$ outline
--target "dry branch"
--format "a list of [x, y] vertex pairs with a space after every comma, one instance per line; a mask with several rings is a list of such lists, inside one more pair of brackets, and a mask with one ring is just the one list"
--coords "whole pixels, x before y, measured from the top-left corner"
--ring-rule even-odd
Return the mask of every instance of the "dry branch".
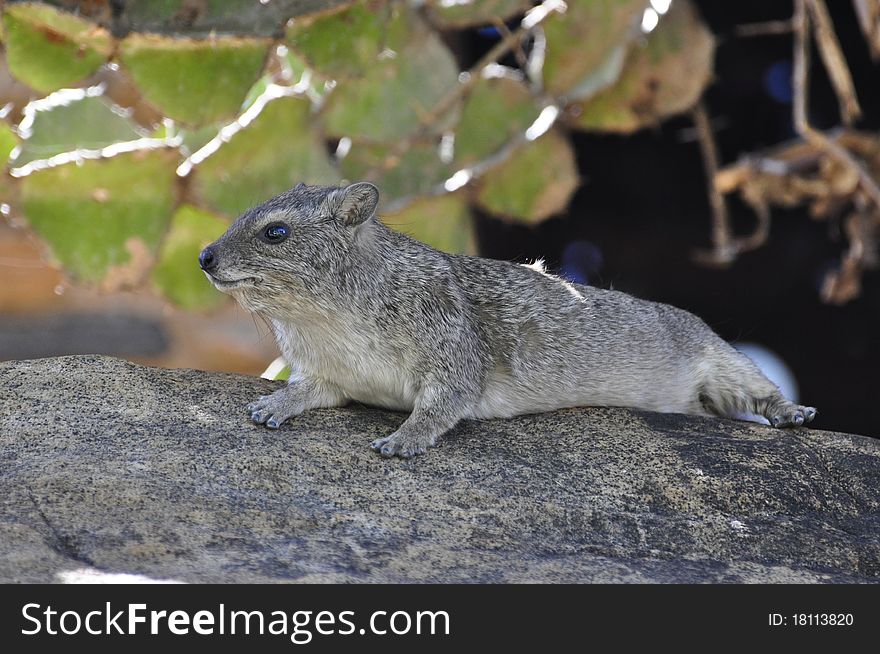
[[[814, 219], [840, 220], [849, 245], [838, 268], [824, 278], [820, 294], [825, 303], [843, 304], [860, 295], [862, 271], [878, 266], [877, 244], [880, 232], [880, 136], [844, 128], [825, 133], [810, 125], [808, 114], [808, 90], [811, 35], [815, 39], [837, 95], [843, 121], [848, 126], [860, 113], [850, 73], [842, 54], [823, 0], [795, 0], [791, 25], [794, 37], [793, 64], [793, 124], [800, 138], [758, 155], [751, 155], [715, 173], [715, 192], [721, 195], [736, 191], [755, 210], [759, 222], [750, 245], [761, 244], [767, 237], [771, 205], [790, 207], [806, 205]], [[864, 12], [863, 23], [880, 27], [880, 4], [875, 0], [856, 0], [857, 10]]]
[[769, 21], [739, 25], [734, 30], [734, 36], [739, 37], [746, 38], [783, 35], [790, 34], [793, 30], [792, 20]]
[[844, 147], [810, 125], [807, 116], [807, 98], [809, 55], [809, 30], [810, 24], [805, 5], [813, 0], [796, 0], [795, 5], [794, 24], [795, 28], [793, 73], [794, 101], [793, 113], [795, 129], [800, 136], [838, 161], [857, 175], [863, 189], [870, 197], [876, 206], [880, 208], [880, 189], [876, 181], [859, 161]]
[[734, 247], [728, 212], [724, 197], [718, 189], [715, 181], [718, 173], [719, 159], [717, 149], [710, 122], [704, 104], [700, 100], [691, 112], [702, 156], [709, 200], [713, 218], [712, 229], [712, 237], [713, 251], [706, 253], [698, 253], [698, 259], [704, 262], [719, 265], [726, 265], [733, 261], [737, 254]]
[[[843, 123], [848, 126], [861, 116], [861, 111], [850, 72], [843, 54], [824, 0], [805, 0], [813, 26], [813, 34], [816, 40], [820, 54], [831, 81], [839, 102]], [[799, 30], [805, 27], [802, 19], [799, 23], [795, 18], [795, 29]]]
[[[759, 194], [749, 193], [749, 186], [744, 184], [748, 174], [748, 168], [730, 169], [719, 170], [717, 148], [712, 134], [711, 127], [704, 105], [701, 101], [692, 112], [698, 141], [700, 145], [708, 187], [708, 193], [713, 215], [712, 250], [695, 252], [695, 259], [704, 265], [725, 266], [733, 262], [739, 254], [755, 249], [763, 245], [769, 236], [770, 218], [769, 204]], [[735, 237], [731, 228], [724, 194], [731, 190], [731, 183], [735, 189], [743, 184], [743, 197], [755, 212], [758, 220], [756, 227], [750, 235], [743, 237]], [[734, 177], [739, 177], [739, 181], [733, 181]]]
[[853, 0], [855, 11], [859, 21], [860, 26], [866, 38], [872, 58], [875, 62], [880, 60], [880, 0]]

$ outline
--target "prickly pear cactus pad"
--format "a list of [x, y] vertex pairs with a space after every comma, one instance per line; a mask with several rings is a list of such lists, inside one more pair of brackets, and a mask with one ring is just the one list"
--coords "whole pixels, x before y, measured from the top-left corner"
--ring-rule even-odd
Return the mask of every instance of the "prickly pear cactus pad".
[[[384, 0], [274, 0], [266, 2], [156, 0], [111, 4], [70, 0], [10, 1], [0, 7], [0, 153], [3, 214], [27, 226], [43, 241], [48, 258], [75, 281], [113, 289], [146, 284], [170, 302], [188, 309], [209, 309], [225, 301], [194, 266], [199, 249], [244, 210], [300, 182], [326, 184], [365, 179], [382, 188], [381, 218], [394, 227], [449, 252], [475, 252], [473, 208], [505, 221], [536, 223], [564, 213], [581, 182], [571, 142], [571, 130], [631, 132], [692, 108], [712, 74], [713, 38], [689, 0], [676, 0], [669, 6], [647, 0], [473, 0], [468, 2]], [[485, 50], [467, 55], [459, 44], [477, 36]], [[646, 11], [658, 18], [646, 28]]]

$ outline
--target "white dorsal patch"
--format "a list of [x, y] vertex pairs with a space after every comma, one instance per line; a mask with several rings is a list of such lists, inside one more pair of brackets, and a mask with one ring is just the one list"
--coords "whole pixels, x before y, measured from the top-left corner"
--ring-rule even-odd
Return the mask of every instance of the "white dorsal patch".
[[529, 264], [520, 264], [522, 266], [535, 271], [557, 282], [561, 285], [571, 294], [581, 302], [585, 302], [583, 295], [569, 282], [557, 276], [547, 272], [544, 259], [540, 258]]
[[533, 263], [529, 264], [520, 264], [525, 267], [535, 271], [539, 273], [547, 275], [544, 258], [537, 258]]

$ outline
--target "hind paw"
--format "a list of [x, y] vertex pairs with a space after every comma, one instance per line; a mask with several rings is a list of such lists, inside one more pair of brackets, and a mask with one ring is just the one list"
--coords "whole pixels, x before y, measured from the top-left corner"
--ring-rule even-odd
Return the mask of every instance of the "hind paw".
[[376, 439], [370, 445], [372, 449], [387, 458], [397, 456], [407, 459], [417, 455], [424, 454], [428, 448], [435, 447], [436, 439], [424, 437], [408, 438], [398, 431], [387, 437]]
[[814, 407], [810, 407], [792, 404], [780, 406], [777, 410], [767, 417], [771, 425], [776, 428], [793, 427], [797, 427], [810, 422], [815, 418], [818, 412]]

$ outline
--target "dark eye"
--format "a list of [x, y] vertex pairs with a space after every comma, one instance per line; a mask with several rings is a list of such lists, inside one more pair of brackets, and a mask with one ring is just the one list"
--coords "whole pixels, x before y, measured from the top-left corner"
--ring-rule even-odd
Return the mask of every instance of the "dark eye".
[[290, 231], [288, 225], [281, 223], [272, 223], [265, 228], [260, 236], [262, 240], [268, 243], [275, 244], [282, 242], [288, 237]]

